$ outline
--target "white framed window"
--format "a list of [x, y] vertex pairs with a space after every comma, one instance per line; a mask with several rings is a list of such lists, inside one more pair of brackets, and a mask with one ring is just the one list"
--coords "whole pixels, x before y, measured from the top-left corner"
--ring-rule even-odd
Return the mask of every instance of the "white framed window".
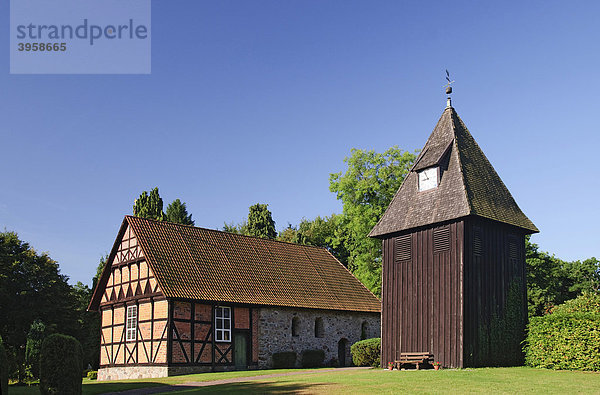
[[138, 310], [136, 305], [127, 307], [126, 324], [126, 341], [136, 341], [137, 327]]
[[215, 340], [218, 342], [231, 342], [231, 307], [225, 307], [217, 306], [215, 309]]

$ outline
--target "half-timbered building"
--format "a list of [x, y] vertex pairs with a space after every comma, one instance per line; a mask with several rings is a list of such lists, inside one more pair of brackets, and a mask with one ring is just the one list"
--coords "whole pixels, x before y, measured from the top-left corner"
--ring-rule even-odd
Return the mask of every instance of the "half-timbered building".
[[382, 239], [383, 259], [382, 308], [382, 364], [403, 360], [408, 353], [432, 354], [435, 360], [448, 367], [485, 366], [518, 364], [522, 358], [521, 347], [527, 315], [524, 237], [539, 230], [522, 212], [506, 187], [448, 100], [448, 105], [391, 203], [369, 236]]
[[380, 336], [380, 301], [325, 249], [233, 234], [212, 230], [127, 216], [124, 220], [88, 308], [101, 313], [101, 342], [99, 380], [113, 379], [159, 377], [193, 372], [271, 367], [273, 353], [287, 351], [301, 352], [310, 349], [324, 349], [327, 362], [343, 366], [350, 364], [349, 345], [363, 338]]

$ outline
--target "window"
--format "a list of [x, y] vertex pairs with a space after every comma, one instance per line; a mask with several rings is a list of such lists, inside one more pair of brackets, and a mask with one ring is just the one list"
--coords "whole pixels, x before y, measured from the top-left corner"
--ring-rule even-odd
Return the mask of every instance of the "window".
[[444, 252], [450, 250], [450, 228], [448, 226], [440, 228], [433, 230], [433, 247], [434, 253]]
[[126, 341], [136, 341], [137, 325], [137, 306], [127, 306], [126, 329]]
[[369, 328], [368, 323], [367, 321], [363, 321], [361, 327], [361, 340], [364, 340], [368, 338], [369, 332]]
[[298, 317], [294, 317], [292, 320], [292, 336], [295, 337], [299, 336], [299, 326], [300, 320]]
[[217, 306], [215, 310], [215, 340], [219, 342], [231, 342], [231, 307], [221, 307]]
[[324, 333], [323, 320], [321, 317], [317, 317], [315, 321], [315, 337], [320, 338], [324, 337]]

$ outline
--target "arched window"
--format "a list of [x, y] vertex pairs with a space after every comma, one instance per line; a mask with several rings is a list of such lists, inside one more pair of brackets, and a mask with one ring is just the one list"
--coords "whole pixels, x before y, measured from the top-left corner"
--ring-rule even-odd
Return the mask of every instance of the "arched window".
[[321, 317], [319, 317], [315, 319], [315, 337], [320, 338], [324, 337], [324, 333], [323, 320]]
[[364, 340], [368, 338], [369, 334], [369, 328], [368, 323], [367, 321], [363, 321], [361, 327], [361, 340]]
[[299, 328], [300, 320], [298, 317], [294, 317], [292, 320], [292, 336], [295, 337], [299, 336]]

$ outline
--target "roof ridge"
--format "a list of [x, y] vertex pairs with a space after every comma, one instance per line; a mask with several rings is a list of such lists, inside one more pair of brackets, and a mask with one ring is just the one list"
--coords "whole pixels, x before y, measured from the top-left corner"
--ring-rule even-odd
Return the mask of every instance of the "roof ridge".
[[458, 144], [458, 139], [456, 133], [456, 128], [454, 116], [459, 117], [453, 107], [449, 107], [451, 110], [451, 117], [453, 133], [453, 140], [452, 144], [456, 149], [457, 158], [459, 167], [459, 172], [461, 177], [462, 183], [462, 190], [464, 197], [467, 202], [469, 209], [469, 215], [473, 214], [473, 208], [471, 200], [468, 195], [464, 173], [463, 165]]
[[207, 231], [214, 232], [236, 236], [268, 241], [271, 242], [281, 243], [298, 246], [304, 246], [319, 249], [323, 249], [328, 250], [324, 247], [316, 246], [308, 244], [303, 244], [273, 239], [270, 239], [257, 236], [246, 235], [238, 233], [229, 232], [221, 230], [190, 225], [183, 224], [167, 221], [161, 221], [153, 219], [134, 216], [135, 215], [125, 215], [126, 218], [135, 218], [160, 224], [166, 224], [173, 225], [190, 228], [206, 230]]

